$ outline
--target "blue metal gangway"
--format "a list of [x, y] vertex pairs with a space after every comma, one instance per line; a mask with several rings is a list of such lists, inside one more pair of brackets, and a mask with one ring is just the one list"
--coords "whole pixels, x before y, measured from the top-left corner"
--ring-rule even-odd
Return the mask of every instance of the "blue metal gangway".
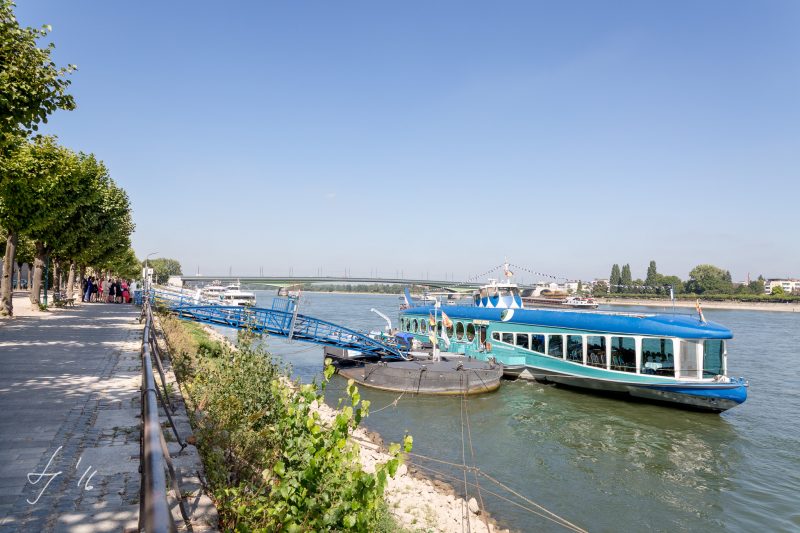
[[359, 351], [366, 356], [396, 357], [402, 359], [408, 358], [395, 346], [385, 344], [366, 335], [333, 323], [297, 313], [294, 300], [275, 298], [272, 308], [216, 305], [198, 301], [195, 297], [183, 293], [151, 289], [150, 298], [153, 303], [165, 306], [180, 318], [208, 324], [252, 331], [259, 334], [265, 333], [311, 343], [332, 346]]

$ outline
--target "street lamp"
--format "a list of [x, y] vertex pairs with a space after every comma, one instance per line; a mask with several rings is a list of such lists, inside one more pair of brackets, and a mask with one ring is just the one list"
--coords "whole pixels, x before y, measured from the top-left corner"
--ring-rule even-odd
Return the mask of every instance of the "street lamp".
[[144, 283], [145, 292], [146, 294], [149, 289], [148, 282], [148, 274], [149, 272], [148, 267], [148, 263], [149, 257], [150, 257], [159, 253], [160, 252], [152, 252], [146, 256], [145, 262]]

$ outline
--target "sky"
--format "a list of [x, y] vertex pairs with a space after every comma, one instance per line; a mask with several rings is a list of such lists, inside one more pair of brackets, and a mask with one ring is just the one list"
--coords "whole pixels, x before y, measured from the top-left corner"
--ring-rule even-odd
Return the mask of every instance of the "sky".
[[[57, 65], [77, 64], [70, 89], [79, 108], [55, 113], [44, 130], [72, 149], [95, 153], [130, 195], [136, 228], [132, 241], [137, 254], [178, 258], [186, 274], [335, 275], [467, 279], [507, 260], [531, 271], [577, 279], [608, 278], [612, 263], [630, 263], [634, 277], [644, 278], [649, 260], [655, 260], [661, 273], [686, 278], [695, 264], [710, 263], [731, 271], [735, 281], [750, 276], [800, 276], [800, 1], [543, 2], [523, 1], [266, 2], [17, 0], [19, 22], [32, 26], [51, 25]], [[518, 270], [524, 281], [534, 281], [535, 275]]]

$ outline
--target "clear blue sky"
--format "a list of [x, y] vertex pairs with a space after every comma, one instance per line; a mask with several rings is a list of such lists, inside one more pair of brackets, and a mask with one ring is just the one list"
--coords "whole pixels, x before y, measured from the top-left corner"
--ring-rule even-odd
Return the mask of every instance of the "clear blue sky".
[[26, 25], [52, 24], [58, 64], [77, 63], [72, 88], [79, 109], [54, 115], [47, 129], [72, 149], [96, 152], [131, 196], [137, 228], [132, 242], [140, 257], [154, 251], [180, 260], [186, 273], [233, 274], [312, 274], [395, 275], [465, 278], [508, 259], [535, 270], [570, 277], [607, 277], [612, 263], [631, 263], [634, 277], [644, 277], [648, 261], [655, 258], [660, 272], [685, 277], [694, 265], [708, 262], [730, 270], [736, 280], [761, 273], [767, 276], [800, 275], [800, 1], [436, 2], [198, 2], [18, 0], [17, 16]]

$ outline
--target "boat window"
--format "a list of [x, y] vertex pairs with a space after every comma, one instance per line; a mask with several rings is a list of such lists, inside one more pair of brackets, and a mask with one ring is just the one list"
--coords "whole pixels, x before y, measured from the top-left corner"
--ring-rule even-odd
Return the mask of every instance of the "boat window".
[[674, 363], [673, 340], [666, 338], [643, 338], [642, 344], [641, 373], [668, 376], [674, 377], [675, 372]]
[[500, 341], [500, 333], [496, 331], [492, 333], [492, 339], [498, 341]]
[[564, 352], [564, 348], [563, 339], [562, 335], [548, 335], [548, 355], [555, 356], [553, 357], [563, 358]]
[[606, 368], [606, 337], [602, 336], [587, 336], [587, 365], [603, 368]]
[[436, 330], [438, 335], [441, 336], [442, 334], [442, 322], [440, 321], [437, 322]]
[[541, 353], [545, 353], [545, 339], [544, 335], [540, 334], [531, 334], [531, 350]]
[[456, 338], [461, 341], [464, 335], [464, 328], [463, 323], [457, 321], [456, 326]]
[[516, 346], [521, 347], [525, 349], [530, 349], [529, 335], [525, 333], [517, 333], [515, 338], [516, 340], [515, 342]]
[[514, 344], [514, 334], [512, 333], [502, 333], [502, 342], [510, 344]]
[[421, 333], [426, 333], [428, 328], [428, 321], [424, 319], [421, 319], [420, 322], [420, 329]]
[[453, 324], [451, 321], [450, 324], [446, 329], [447, 337], [450, 338], [453, 336], [454, 330]]
[[611, 336], [611, 369], [614, 370], [630, 372], [636, 372], [636, 360], [635, 339], [632, 337], [621, 337]]
[[681, 341], [679, 377], [683, 377], [696, 378], [698, 369], [697, 350], [699, 344], [695, 341]]
[[705, 340], [704, 345], [703, 370], [703, 377], [712, 377], [724, 374], [723, 365], [724, 341], [720, 340]]
[[583, 361], [583, 337], [580, 335], [567, 335], [567, 359], [571, 361], [582, 363]]
[[475, 329], [474, 325], [471, 323], [467, 325], [466, 334], [468, 342], [469, 341], [473, 341], [475, 337]]
[[413, 329], [414, 332], [418, 332], [418, 323], [417, 319], [414, 319], [412, 323]]

